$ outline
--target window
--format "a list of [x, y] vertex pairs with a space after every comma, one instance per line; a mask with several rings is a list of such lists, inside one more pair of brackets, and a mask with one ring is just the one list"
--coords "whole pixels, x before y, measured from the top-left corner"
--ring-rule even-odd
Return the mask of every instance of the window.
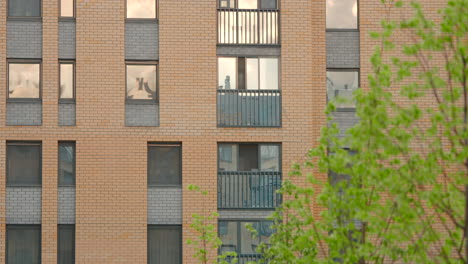
[[219, 171], [280, 171], [280, 148], [279, 144], [232, 144], [224, 143], [219, 145], [218, 149], [219, 153]]
[[58, 164], [59, 172], [59, 177], [58, 181], [60, 186], [75, 186], [75, 142], [59, 142], [59, 155], [58, 159], [59, 165]]
[[41, 15], [41, 0], [8, 0], [8, 16], [11, 17], [40, 17]]
[[61, 62], [60, 63], [60, 83], [59, 94], [60, 94], [59, 98], [62, 99], [74, 99], [74, 88], [75, 84], [74, 79], [74, 63], [70, 61], [67, 62], [65, 61]]
[[245, 89], [252, 90], [275, 90], [279, 89], [279, 75], [278, 58], [247, 58], [241, 57], [237, 58], [229, 57], [218, 57], [218, 89], [237, 89], [241, 90]]
[[75, 225], [58, 225], [58, 259], [57, 264], [71, 264], [75, 263]]
[[156, 19], [156, 0], [127, 0], [127, 8], [126, 10], [127, 18], [150, 19]]
[[243, 9], [276, 9], [277, 7], [277, 0], [219, 0], [219, 7], [222, 8], [229, 8], [236, 9], [234, 8]]
[[41, 185], [41, 143], [37, 142], [9, 142], [7, 145], [7, 186], [18, 186]]
[[8, 67], [8, 98], [13, 99], [35, 99], [40, 98], [40, 63], [34, 62], [28, 62], [25, 61], [21, 62], [9, 62]]
[[328, 29], [358, 29], [358, 5], [357, 0], [326, 0], [326, 25]]
[[157, 65], [133, 64], [129, 63], [126, 65], [126, 69], [127, 95], [127, 100], [156, 100], [157, 82]]
[[181, 144], [148, 144], [148, 186], [161, 185], [181, 185], [182, 181], [182, 172], [181, 168], [182, 164], [182, 153]]
[[37, 264], [41, 263], [41, 229], [40, 225], [6, 225], [6, 264], [15, 264], [19, 263], [30, 264]]
[[336, 107], [339, 109], [355, 109], [355, 101], [353, 98], [353, 93], [359, 86], [359, 74], [358, 70], [338, 70], [328, 69], [327, 72], [327, 97], [328, 101], [332, 101], [338, 98], [340, 99], [336, 103]]
[[63, 17], [74, 17], [74, 0], [60, 0], [60, 16]]
[[178, 264], [182, 263], [182, 227], [179, 225], [148, 225], [148, 264]]
[[[243, 263], [243, 257], [247, 257], [251, 258], [253, 254], [258, 254], [257, 247], [262, 243], [268, 243], [268, 240], [274, 231], [272, 228], [273, 223], [270, 221], [219, 221], [219, 236], [222, 242], [220, 249], [220, 253], [229, 252], [236, 252], [238, 255], [239, 263]], [[246, 224], [250, 224], [258, 232], [256, 237], [246, 228]]]

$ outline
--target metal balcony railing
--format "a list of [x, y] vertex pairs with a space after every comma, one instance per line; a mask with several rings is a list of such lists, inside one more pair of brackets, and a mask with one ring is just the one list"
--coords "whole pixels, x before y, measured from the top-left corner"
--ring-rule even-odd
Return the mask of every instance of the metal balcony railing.
[[281, 90], [218, 90], [217, 95], [217, 100], [218, 126], [225, 127], [281, 127]]
[[259, 209], [272, 209], [280, 205], [281, 201], [281, 195], [276, 192], [281, 186], [281, 172], [272, 171], [270, 172], [265, 171], [259, 172], [240, 172], [236, 171], [226, 172], [222, 171], [218, 173], [218, 208], [223, 209], [244, 209], [248, 208]]
[[275, 9], [268, 10], [250, 9], [218, 9], [218, 44], [248, 44], [273, 45], [277, 45], [280, 43], [279, 28], [279, 10]]
[[[263, 258], [261, 254], [238, 254], [237, 257], [237, 264], [246, 264], [253, 261], [256, 262], [260, 261]], [[226, 260], [227, 262], [231, 263], [231, 261], [235, 258], [233, 257], [227, 257]]]

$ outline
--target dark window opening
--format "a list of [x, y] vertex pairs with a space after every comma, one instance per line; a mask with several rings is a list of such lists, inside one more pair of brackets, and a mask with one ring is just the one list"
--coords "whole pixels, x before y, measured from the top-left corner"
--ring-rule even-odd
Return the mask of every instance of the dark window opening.
[[182, 185], [182, 155], [182, 150], [180, 144], [148, 144], [148, 186], [161, 185]]
[[148, 264], [178, 264], [182, 263], [182, 227], [179, 225], [148, 225]]
[[11, 142], [7, 144], [7, 186], [41, 186], [41, 143], [27, 142]]
[[37, 264], [41, 263], [41, 225], [6, 225], [6, 264]]

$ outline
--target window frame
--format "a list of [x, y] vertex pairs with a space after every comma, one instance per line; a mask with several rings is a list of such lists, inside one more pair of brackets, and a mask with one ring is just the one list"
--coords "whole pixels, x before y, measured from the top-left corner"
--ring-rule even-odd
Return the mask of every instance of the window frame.
[[[57, 167], [58, 169], [58, 187], [75, 187], [76, 185], [76, 141], [58, 141], [57, 155], [58, 155], [57, 161], [58, 161]], [[73, 146], [73, 173], [74, 177], [73, 184], [66, 184], [60, 183], [60, 172], [61, 168], [60, 157], [60, 145], [69, 145]]]
[[72, 240], [73, 244], [72, 249], [73, 259], [73, 263], [77, 262], [76, 261], [76, 229], [75, 224], [58, 224], [57, 227], [57, 263], [59, 263], [60, 251], [61, 253], [60, 249], [61, 241], [59, 233], [61, 229], [68, 229], [73, 231]]
[[[126, 60], [125, 63], [125, 91], [124, 89], [125, 95], [125, 103], [128, 104], [158, 104], [159, 102], [159, 65], [158, 61], [146, 61], [130, 60]], [[127, 80], [128, 76], [127, 71], [127, 66], [133, 66], [131, 65], [144, 66], [156, 66], [156, 92], [155, 90], [156, 98], [154, 99], [129, 99], [128, 96], [127, 91], [128, 93]]]
[[[260, 146], [265, 145], [271, 145], [278, 146], [279, 150], [278, 165], [278, 171], [273, 171], [276, 172], [282, 172], [282, 144], [279, 142], [218, 142], [217, 145], [217, 170], [218, 172], [222, 172], [220, 169], [220, 155], [219, 157], [220, 151], [219, 146], [222, 145], [236, 145], [238, 146], [237, 157], [236, 156], [237, 161], [236, 168], [239, 169], [240, 165], [239, 146], [242, 145], [257, 145], [258, 163], [258, 168], [259, 166], [258, 172], [272, 172], [265, 170], [261, 170], [261, 155]], [[242, 172], [244, 171], [241, 171], [237, 170], [237, 171]], [[249, 172], [253, 172], [251, 171], [246, 171]]]
[[[216, 91], [225, 91], [223, 90], [233, 91], [281, 91], [282, 86], [281, 77], [281, 57], [272, 55], [262, 56], [249, 55], [243, 56], [232, 56], [218, 55], [216, 61], [217, 65], [216, 82]], [[239, 58], [244, 58], [246, 63], [248, 59], [258, 59], [258, 89], [247, 89], [247, 76], [246, 72], [244, 73], [245, 77], [245, 89], [239, 89], [239, 64], [238, 62]], [[261, 86], [260, 81], [260, 59], [277, 59], [278, 65], [278, 77], [277, 75], [278, 83], [278, 89], [260, 89]], [[219, 89], [219, 68], [220, 70], [219, 58], [235, 58], [236, 84], [237, 87], [234, 89]], [[245, 72], [247, 67], [245, 62]]]
[[[183, 147], [182, 142], [148, 142], [147, 145], [147, 186], [150, 187], [176, 187], [181, 188], [183, 183]], [[150, 168], [149, 164], [150, 160], [150, 147], [165, 147], [163, 146], [170, 147], [179, 147], [180, 151], [179, 152], [179, 158], [180, 162], [179, 166], [180, 176], [180, 184], [150, 184]]]
[[16, 20], [19, 21], [42, 21], [43, 11], [43, 0], [37, 0], [40, 1], [40, 5], [39, 16], [11, 16], [9, 12], [9, 1], [15, 1], [13, 0], [4, 0], [6, 1], [6, 5], [7, 21], [9, 20], [12, 21]]
[[127, 16], [127, 12], [128, 0], [125, 0], [125, 5], [124, 9], [125, 17], [125, 22], [153, 22], [158, 23], [159, 21], [159, 7], [158, 0], [154, 0], [155, 2], [155, 18], [128, 18]]
[[61, 8], [62, 0], [59, 0], [58, 2], [59, 20], [60, 21], [75, 21], [76, 15], [76, 0], [72, 0], [73, 2], [73, 15], [71, 16], [62, 16], [61, 12]]
[[[219, 225], [220, 227], [220, 222], [235, 222], [237, 225], [237, 242], [235, 254], [236, 252], [239, 256], [241, 254], [239, 251], [241, 244], [242, 246], [241, 239], [241, 223], [245, 223], [252, 222], [250, 223], [261, 222], [269, 222], [273, 224], [274, 224], [274, 221], [266, 219], [257, 219], [245, 218], [247, 219], [239, 218], [230, 218], [226, 219], [218, 219], [218, 223], [217, 230], [218, 237], [221, 241], [220, 234], [220, 230]], [[218, 249], [218, 255], [221, 254], [222, 247], [222, 243]], [[262, 254], [260, 253], [253, 253], [261, 256]]]
[[[356, 28], [328, 28], [326, 25], [326, 20], [325, 23], [326, 32], [359, 32], [360, 30], [360, 0], [356, 0], [357, 6], [357, 15], [356, 22], [357, 24]], [[326, 12], [325, 13], [325, 20], [327, 19]], [[326, 5], [325, 8], [326, 10]]]
[[[42, 60], [40, 59], [7, 59], [6, 80], [6, 102], [42, 102], [43, 75], [42, 66]], [[39, 97], [37, 98], [10, 98], [9, 93], [10, 64], [39, 64]]]
[[[6, 171], [5, 174], [6, 178], [5, 183], [6, 181], [6, 187], [41, 187], [42, 185], [42, 168], [43, 170], [42, 161], [42, 142], [40, 141], [7, 141], [6, 144], [6, 163], [5, 167]], [[33, 145], [35, 146], [39, 146], [39, 180], [40, 184], [16, 184], [9, 182], [9, 163], [8, 146], [10, 145], [16, 145], [29, 146]]]
[[[361, 79], [360, 68], [326, 68], [326, 74], [328, 74], [328, 72], [357, 72], [358, 80], [358, 85], [357, 89], [360, 89], [361, 87]], [[336, 107], [335, 113], [336, 112], [356, 112], [356, 105], [353, 107]], [[326, 99], [326, 103], [328, 106], [329, 101], [328, 96], [328, 92], [327, 90]], [[327, 84], [327, 78], [329, 77], [326, 77], [326, 86]], [[324, 89], [328, 90], [327, 87]]]
[[42, 263], [42, 228], [41, 224], [6, 224], [5, 229], [5, 263], [8, 263], [8, 253], [9, 241], [8, 236], [9, 230], [14, 229], [25, 229], [23, 228], [34, 229], [39, 230], [39, 263]]
[[[226, 7], [221, 7], [219, 2], [223, 0], [216, 0], [217, 4], [217, 9], [228, 10], [251, 10], [253, 9], [239, 9], [239, 3], [238, 5], [239, 0], [229, 0], [230, 2], [233, 1], [235, 6], [234, 8]], [[270, 11], [275, 10], [280, 10], [280, 0], [276, 0], [276, 8], [261, 8], [261, 1], [263, 0], [257, 0], [257, 7], [258, 8], [252, 10], [270, 10]]]
[[[65, 103], [76, 103], [76, 61], [71, 59], [60, 59], [58, 65], [59, 63], [58, 78], [58, 96], [59, 102], [60, 104]], [[73, 67], [73, 74], [72, 91], [72, 98], [60, 98], [60, 94], [61, 76], [61, 65], [63, 64], [71, 64]]]
[[150, 257], [150, 249], [149, 251], [150, 245], [150, 241], [149, 237], [150, 230], [164, 229], [169, 228], [180, 228], [180, 250], [181, 254], [179, 256], [180, 263], [182, 263], [183, 251], [183, 243], [184, 245], [183, 236], [183, 225], [181, 224], [147, 224], [147, 263], [149, 263]]

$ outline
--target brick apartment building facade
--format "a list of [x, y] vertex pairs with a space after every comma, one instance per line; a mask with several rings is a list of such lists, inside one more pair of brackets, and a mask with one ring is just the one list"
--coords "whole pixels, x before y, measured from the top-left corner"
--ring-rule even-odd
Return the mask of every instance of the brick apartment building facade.
[[[194, 249], [183, 241], [197, 237], [190, 227], [192, 214], [219, 211], [218, 231], [223, 242], [222, 250], [234, 250], [240, 254], [241, 262], [257, 258], [254, 247], [271, 233], [266, 218], [282, 200], [275, 192], [293, 162], [302, 160], [307, 150], [316, 145], [320, 130], [327, 122], [323, 112], [328, 98], [338, 95], [348, 95], [359, 86], [365, 88], [367, 75], [370, 71], [369, 58], [375, 44], [367, 35], [378, 28], [383, 12], [378, 0], [294, 0], [199, 0], [195, 1], [151, 0], [0, 0], [0, 263], [197, 263], [193, 257]], [[334, 117], [345, 128], [356, 122], [352, 104], [340, 106]], [[250, 238], [243, 225], [251, 221], [261, 234], [258, 240]], [[186, 190], [190, 183], [210, 192], [207, 197]], [[440, 8], [443, 1], [427, 1], [430, 10]]]

